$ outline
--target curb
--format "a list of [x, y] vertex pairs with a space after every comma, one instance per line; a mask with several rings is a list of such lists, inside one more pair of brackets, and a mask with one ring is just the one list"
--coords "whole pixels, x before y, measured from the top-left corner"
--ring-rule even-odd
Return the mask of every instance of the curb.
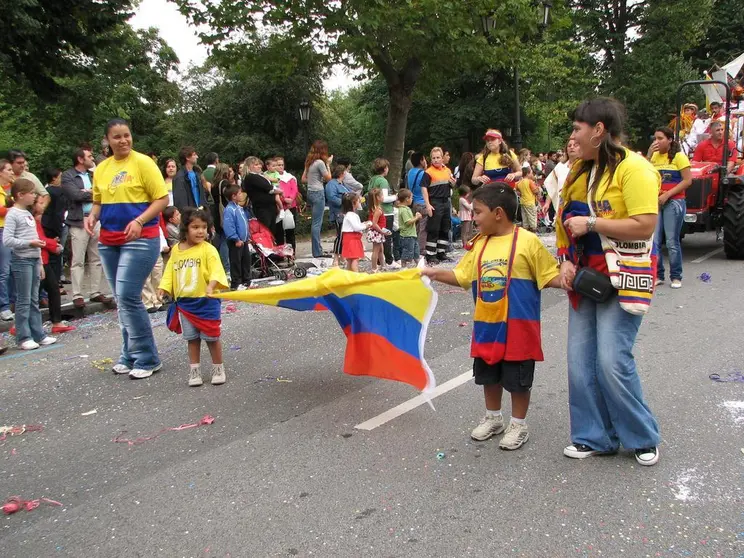
[[[115, 309], [103, 303], [86, 301], [86, 306], [82, 309], [76, 309], [71, 301], [61, 306], [63, 320], [70, 321], [75, 321], [81, 319], [86, 316], [103, 312]], [[0, 333], [8, 332], [14, 324], [13, 320], [8, 321], [0, 321]], [[49, 308], [42, 308], [41, 310], [43, 323], [49, 321]]]

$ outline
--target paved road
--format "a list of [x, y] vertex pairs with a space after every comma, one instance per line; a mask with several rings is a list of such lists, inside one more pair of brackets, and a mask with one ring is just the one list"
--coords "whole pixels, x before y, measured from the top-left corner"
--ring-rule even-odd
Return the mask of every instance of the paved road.
[[[182, 342], [162, 326], [163, 315], [153, 317], [166, 370], [148, 380], [134, 381], [94, 369], [90, 361], [116, 355], [119, 340], [113, 314], [90, 317], [56, 349], [24, 355], [12, 352], [0, 360], [0, 425], [42, 423], [45, 429], [0, 441], [0, 496], [47, 497], [64, 503], [0, 518], [0, 555], [9, 557], [252, 556], [548, 556], [744, 556], [744, 382], [714, 383], [708, 374], [743, 371], [744, 265], [716, 254], [702, 263], [690, 263], [717, 248], [711, 236], [693, 236], [685, 240], [685, 285], [679, 292], [662, 287], [642, 328], [636, 351], [647, 397], [661, 424], [664, 439], [660, 465], [649, 469], [638, 467], [630, 454], [576, 461], [562, 457], [562, 447], [569, 442], [565, 361], [567, 298], [556, 290], [543, 296], [544, 347], [547, 361], [539, 367], [530, 415], [531, 439], [520, 452], [499, 451], [496, 440], [475, 444], [467, 435], [482, 413], [482, 396], [470, 380], [434, 400], [436, 412], [423, 405], [369, 432], [354, 427], [415, 396], [407, 385], [341, 375], [343, 336], [330, 315], [245, 306], [224, 317], [224, 337], [228, 383], [222, 387], [187, 388], [187, 358]], [[427, 356], [440, 384], [467, 372], [469, 328], [459, 326], [473, 306], [468, 296], [440, 287], [441, 297], [427, 343]], [[111, 442], [122, 430], [129, 439], [197, 420], [208, 413], [217, 419], [211, 426], [163, 433], [160, 437], [133, 447]], [[695, 278], [705, 271], [712, 276], [709, 284]]]

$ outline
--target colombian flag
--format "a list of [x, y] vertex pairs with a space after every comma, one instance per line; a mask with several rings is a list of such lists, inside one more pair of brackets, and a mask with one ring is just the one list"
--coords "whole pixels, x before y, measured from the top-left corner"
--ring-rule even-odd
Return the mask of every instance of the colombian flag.
[[206, 336], [213, 337], [219, 337], [221, 332], [221, 305], [218, 299], [204, 297], [192, 298], [183, 297], [178, 299], [169, 306], [167, 313], [166, 322], [168, 329], [178, 334], [182, 333], [179, 314], [182, 314], [198, 331]]
[[347, 343], [343, 369], [346, 374], [375, 377], [403, 382], [423, 391], [432, 390], [435, 386], [435, 379], [424, 358], [423, 352], [428, 324], [436, 306], [437, 296], [427, 279], [421, 277], [419, 270], [413, 269], [392, 273], [368, 275], [333, 268], [324, 274], [272, 288], [215, 294], [214, 297], [280, 307], [300, 311], [331, 311], [347, 337]]

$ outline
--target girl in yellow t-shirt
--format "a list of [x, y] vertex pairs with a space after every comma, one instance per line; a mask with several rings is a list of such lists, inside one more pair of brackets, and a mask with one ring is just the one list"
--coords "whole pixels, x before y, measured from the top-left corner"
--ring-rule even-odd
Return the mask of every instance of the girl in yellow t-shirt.
[[[596, 98], [581, 103], [572, 115], [573, 127], [571, 138], [578, 143], [580, 158], [573, 166], [563, 188], [563, 199], [556, 230], [562, 285], [571, 291], [579, 266], [589, 267], [608, 275], [600, 234], [633, 245], [646, 244], [655, 231], [658, 209], [659, 175], [647, 160], [621, 146], [625, 108], [614, 99]], [[658, 463], [660, 435], [658, 424], [644, 398], [632, 350], [643, 316], [623, 310], [617, 292], [602, 303], [570, 292], [567, 354], [571, 442], [564, 450], [564, 456], [576, 459], [617, 452], [621, 445], [635, 453], [636, 462], [645, 467]], [[639, 284], [646, 285], [653, 280], [653, 270], [640, 270], [651, 276], [635, 275]]]
[[472, 177], [472, 184], [477, 187], [481, 185], [496, 181], [513, 182], [523, 178], [519, 166], [519, 160], [510, 150], [499, 131], [494, 129], [488, 129], [484, 136], [486, 144], [483, 150], [475, 159], [475, 166]]
[[692, 176], [689, 159], [680, 149], [678, 142], [674, 140], [674, 133], [669, 127], [660, 127], [655, 132], [653, 142], [648, 153], [650, 161], [660, 174], [662, 181], [659, 197], [659, 216], [654, 238], [655, 249], [658, 255], [656, 286], [663, 284], [665, 275], [662, 253], [662, 243], [665, 238], [670, 262], [670, 270], [671, 288], [677, 289], [682, 287], [682, 252], [680, 242], [680, 236], [686, 212], [686, 191], [692, 183]]

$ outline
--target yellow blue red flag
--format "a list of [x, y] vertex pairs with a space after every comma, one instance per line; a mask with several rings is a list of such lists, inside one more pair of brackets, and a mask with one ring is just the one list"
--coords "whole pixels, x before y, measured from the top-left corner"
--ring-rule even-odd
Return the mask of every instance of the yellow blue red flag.
[[343, 372], [351, 375], [370, 376], [403, 382], [426, 392], [435, 388], [435, 379], [424, 358], [424, 346], [428, 324], [436, 306], [437, 296], [426, 278], [422, 277], [418, 268], [398, 272], [370, 275], [335, 269], [321, 275], [271, 288], [220, 293], [213, 296], [220, 298], [279, 307], [300, 311], [331, 311], [347, 337]]

